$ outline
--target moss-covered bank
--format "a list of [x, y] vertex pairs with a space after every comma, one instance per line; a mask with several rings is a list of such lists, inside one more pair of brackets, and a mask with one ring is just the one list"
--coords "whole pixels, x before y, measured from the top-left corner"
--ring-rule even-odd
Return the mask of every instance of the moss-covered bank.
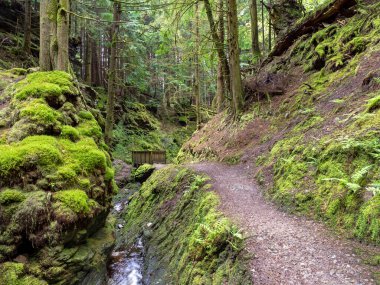
[[102, 131], [91, 111], [86, 105], [73, 79], [69, 74], [57, 71], [32, 73], [23, 78], [21, 74], [12, 71], [0, 73], [3, 78], [12, 78], [16, 83], [10, 84], [0, 95], [0, 263], [0, 284], [40, 284], [36, 280], [43, 284], [76, 284], [96, 270], [105, 270], [105, 258], [113, 243], [112, 225], [103, 228], [110, 207], [112, 195], [117, 191], [113, 178], [114, 174], [109, 156], [102, 138]]
[[126, 225], [124, 229], [127, 242], [134, 242], [142, 234], [146, 248], [146, 262], [145, 275], [150, 284], [252, 284], [249, 272], [246, 268], [242, 253], [243, 245], [243, 238], [238, 229], [217, 210], [219, 200], [215, 193], [209, 190], [210, 186], [205, 178], [184, 167], [171, 166], [157, 171], [142, 185], [139, 192], [135, 193], [132, 197], [125, 216]]

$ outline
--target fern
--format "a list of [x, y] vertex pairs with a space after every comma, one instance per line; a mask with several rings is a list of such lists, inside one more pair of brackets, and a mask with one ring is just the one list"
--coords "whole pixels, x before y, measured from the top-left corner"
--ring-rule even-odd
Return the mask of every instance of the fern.
[[372, 193], [374, 197], [375, 196], [380, 195], [380, 182], [376, 182], [371, 184], [367, 187], [366, 186], [366, 190]]
[[322, 180], [327, 181], [337, 181], [341, 183], [343, 185], [350, 191], [354, 193], [355, 193], [361, 189], [362, 189], [362, 187], [361, 183], [365, 178], [370, 170], [372, 169], [373, 165], [369, 165], [360, 169], [353, 174], [351, 176], [349, 180], [348, 179], [336, 178], [327, 178]]
[[358, 184], [367, 176], [368, 172], [372, 169], [373, 165], [368, 165], [355, 172], [351, 177], [352, 182]]

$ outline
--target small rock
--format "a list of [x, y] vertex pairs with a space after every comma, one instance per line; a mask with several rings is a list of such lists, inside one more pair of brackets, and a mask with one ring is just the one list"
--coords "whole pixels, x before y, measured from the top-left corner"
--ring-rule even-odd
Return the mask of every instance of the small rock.
[[22, 255], [17, 256], [14, 260], [16, 262], [25, 264], [28, 261], [26, 256]]

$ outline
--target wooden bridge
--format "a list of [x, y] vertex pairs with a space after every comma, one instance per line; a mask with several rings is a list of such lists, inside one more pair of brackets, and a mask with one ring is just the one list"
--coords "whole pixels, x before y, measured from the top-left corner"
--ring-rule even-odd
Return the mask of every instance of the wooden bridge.
[[133, 164], [134, 166], [138, 166], [144, 164], [156, 164], [154, 163], [161, 164], [166, 164], [166, 151], [132, 151], [132, 158]]

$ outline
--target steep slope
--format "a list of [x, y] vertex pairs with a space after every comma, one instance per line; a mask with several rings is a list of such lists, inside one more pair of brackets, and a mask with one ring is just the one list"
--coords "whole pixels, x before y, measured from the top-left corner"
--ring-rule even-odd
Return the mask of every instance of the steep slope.
[[186, 144], [178, 157], [179, 161], [216, 160], [232, 163], [248, 163], [251, 173], [266, 190], [268, 195], [284, 208], [322, 219], [348, 236], [376, 244], [380, 243], [380, 199], [379, 190], [380, 170], [379, 165], [380, 97], [380, 4], [368, 1], [363, 5], [357, 6], [349, 13], [350, 17], [340, 15], [334, 21], [321, 24], [315, 32], [301, 37], [283, 54], [261, 68], [256, 76], [246, 81], [247, 109], [238, 122], [232, 122], [226, 114], [219, 114]]
[[27, 71], [20, 69], [1, 72], [0, 119], [0, 284], [78, 284], [82, 279], [85, 285], [92, 278], [101, 280], [105, 272], [105, 259], [113, 244], [112, 226], [105, 226], [112, 196], [117, 190], [113, 178], [114, 174], [109, 156], [102, 138], [102, 131], [90, 109], [85, 104], [83, 98], [72, 77], [65, 72], [37, 72], [25, 75]]

